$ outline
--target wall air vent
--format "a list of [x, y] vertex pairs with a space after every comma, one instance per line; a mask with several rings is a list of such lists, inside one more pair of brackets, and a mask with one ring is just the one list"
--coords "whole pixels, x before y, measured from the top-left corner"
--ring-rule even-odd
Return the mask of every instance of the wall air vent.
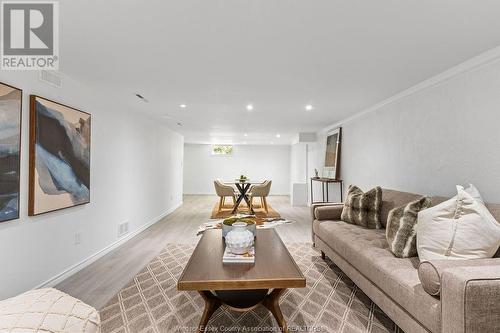
[[40, 70], [39, 73], [39, 79], [40, 81], [48, 84], [58, 88], [62, 88], [62, 78], [61, 74], [57, 71]]
[[129, 232], [129, 223], [130, 222], [126, 221], [125, 222], [118, 224], [118, 238], [122, 237], [123, 236]]

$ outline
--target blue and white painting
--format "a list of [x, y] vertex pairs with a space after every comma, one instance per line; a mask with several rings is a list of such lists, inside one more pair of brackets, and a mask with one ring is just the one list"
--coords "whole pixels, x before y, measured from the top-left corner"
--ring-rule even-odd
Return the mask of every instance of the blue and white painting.
[[20, 178], [19, 174], [20, 162], [20, 132], [22, 91], [16, 88], [0, 83], [0, 222], [6, 221], [19, 218], [19, 184]]
[[91, 120], [90, 114], [54, 102], [37, 96], [31, 96], [31, 112], [35, 112], [34, 123], [30, 125], [35, 127], [34, 140], [31, 140], [34, 145], [34, 170], [30, 170], [33, 182], [30, 192], [30, 215], [35, 215], [83, 204], [90, 202], [90, 166]]

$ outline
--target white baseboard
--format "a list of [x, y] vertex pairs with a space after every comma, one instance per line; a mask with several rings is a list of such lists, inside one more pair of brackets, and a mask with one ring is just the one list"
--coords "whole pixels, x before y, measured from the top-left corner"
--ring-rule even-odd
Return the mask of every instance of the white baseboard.
[[74, 265], [59, 273], [53, 277], [38, 285], [33, 288], [34, 289], [53, 287], [54, 286], [91, 264], [110, 252], [123, 244], [149, 227], [158, 222], [166, 216], [170, 214], [182, 205], [183, 202], [181, 201], [160, 215], [154, 218], [144, 225], [133, 231], [129, 233], [97, 252], [86, 258]]

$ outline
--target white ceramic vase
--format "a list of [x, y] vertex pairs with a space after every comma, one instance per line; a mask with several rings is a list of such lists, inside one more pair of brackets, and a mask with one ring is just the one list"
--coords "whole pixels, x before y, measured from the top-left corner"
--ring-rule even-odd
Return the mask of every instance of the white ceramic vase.
[[236, 222], [232, 224], [233, 229], [225, 236], [226, 245], [232, 253], [237, 254], [243, 254], [248, 252], [254, 243], [254, 237], [253, 233], [248, 230], [246, 222]]
[[[223, 223], [221, 223], [222, 227], [222, 237], [226, 237], [226, 236], [233, 228], [233, 226], [231, 225], [227, 225]], [[247, 228], [256, 238], [256, 223], [251, 223], [253, 224], [247, 224]]]

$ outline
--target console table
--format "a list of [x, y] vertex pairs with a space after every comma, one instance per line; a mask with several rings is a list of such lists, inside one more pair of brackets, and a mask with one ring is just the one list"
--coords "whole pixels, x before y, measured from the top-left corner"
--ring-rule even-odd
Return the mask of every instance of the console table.
[[[329, 178], [325, 178], [319, 177], [320, 178], [312, 177], [311, 180], [311, 204], [317, 203], [328, 202], [329, 202], [329, 184], [334, 183], [338, 183], [340, 188], [340, 197], [342, 203], [343, 201], [343, 181], [338, 179]], [[314, 197], [313, 183], [315, 182], [320, 182], [322, 187], [322, 201], [314, 201], [313, 197]], [[325, 198], [325, 191], [326, 193], [326, 201]]]

